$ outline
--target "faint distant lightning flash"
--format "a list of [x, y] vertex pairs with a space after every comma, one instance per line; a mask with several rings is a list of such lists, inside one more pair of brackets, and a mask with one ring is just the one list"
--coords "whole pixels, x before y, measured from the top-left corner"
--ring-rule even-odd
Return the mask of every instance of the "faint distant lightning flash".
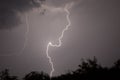
[[58, 39], [59, 43], [58, 44], [54, 44], [51, 42], [48, 43], [47, 46], [46, 52], [47, 56], [48, 60], [49, 58], [49, 62], [50, 64], [52, 69], [50, 73], [50, 77], [52, 77], [54, 71], [55, 71], [53, 63], [51, 57], [49, 55], [49, 49], [50, 45], [52, 47], [60, 47], [62, 43], [62, 41], [61, 41], [63, 37], [66, 30], [68, 30], [68, 29], [71, 24], [70, 17], [69, 19], [70, 13], [68, 9], [71, 8], [72, 4], [68, 4], [65, 6], [66, 7], [62, 9], [66, 12], [66, 18], [68, 22], [68, 23], [64, 29], [62, 31], [61, 35]]
[[30, 28], [29, 30], [30, 26], [28, 19], [28, 14], [25, 14], [26, 26], [25, 39], [23, 47], [20, 53], [24, 53], [22, 52], [25, 50], [28, 40], [28, 36], [29, 32]]

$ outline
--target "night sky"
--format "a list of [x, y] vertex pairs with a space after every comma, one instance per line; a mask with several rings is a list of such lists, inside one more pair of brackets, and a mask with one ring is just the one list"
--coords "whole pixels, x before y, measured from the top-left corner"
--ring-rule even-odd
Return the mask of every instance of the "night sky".
[[[12, 74], [23, 76], [23, 75], [32, 71], [43, 71], [47, 73], [51, 72], [51, 67], [49, 63], [48, 59], [46, 56], [46, 48], [49, 41], [50, 41], [55, 44], [58, 43], [58, 39], [61, 34], [62, 31], [68, 23], [66, 17], [66, 13], [57, 9], [62, 8], [68, 3], [73, 2], [74, 4], [70, 10], [70, 16], [71, 24], [72, 24], [67, 31], [66, 31], [62, 40], [62, 46], [58, 48], [52, 47], [50, 47], [49, 51], [49, 55], [50, 55], [54, 64], [55, 71], [52, 75], [59, 75], [63, 73], [65, 73], [69, 70], [74, 70], [78, 68], [77, 66], [80, 64], [82, 58], [86, 59], [96, 57], [98, 60], [99, 64], [101, 64], [104, 66], [110, 66], [114, 63], [113, 62], [120, 58], [120, 0], [46, 0], [45, 2], [38, 1], [40, 0], [0, 0], [0, 71], [7, 68], [10, 69]], [[29, 32], [26, 36], [26, 32], [28, 28], [26, 24], [26, 14], [28, 17], [29, 28]], [[24, 44], [27, 37], [27, 41], [25, 49], [23, 51]], [[47, 6], [48, 8], [40, 6], [42, 5], [40, 4]]]

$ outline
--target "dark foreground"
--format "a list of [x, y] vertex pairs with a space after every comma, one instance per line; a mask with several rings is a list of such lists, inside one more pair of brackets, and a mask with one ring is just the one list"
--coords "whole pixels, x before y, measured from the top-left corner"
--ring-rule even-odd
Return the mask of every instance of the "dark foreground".
[[[86, 60], [82, 60], [81, 64], [80, 64], [78, 69], [74, 71], [71, 71], [65, 74], [63, 74], [60, 76], [50, 78], [49, 75], [43, 72], [36, 72], [38, 71], [31, 72], [25, 75], [22, 80], [120, 80], [120, 60], [116, 61], [113, 66], [109, 68], [107, 67], [103, 67], [97, 63], [97, 61], [95, 57], [92, 61], [91, 59]], [[0, 72], [0, 80], [18, 80], [20, 79], [16, 76], [12, 76], [9, 74], [9, 70], [7, 69]]]

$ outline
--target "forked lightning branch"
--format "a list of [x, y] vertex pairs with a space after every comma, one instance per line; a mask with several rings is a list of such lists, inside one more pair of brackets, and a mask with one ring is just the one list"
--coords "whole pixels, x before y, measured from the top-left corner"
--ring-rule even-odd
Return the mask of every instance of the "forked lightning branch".
[[62, 31], [61, 35], [58, 40], [60, 42], [58, 44], [54, 44], [51, 42], [48, 43], [47, 46], [46, 52], [47, 56], [48, 60], [49, 58], [49, 62], [50, 64], [52, 69], [50, 73], [50, 77], [52, 77], [54, 71], [55, 71], [53, 63], [51, 57], [49, 55], [49, 49], [50, 45], [52, 47], [60, 47], [62, 43], [61, 41], [63, 37], [66, 30], [68, 30], [68, 29], [71, 24], [70, 17], [69, 19], [70, 14], [69, 10], [67, 9], [69, 9], [69, 5], [66, 5], [65, 8], [62, 9], [66, 12], [66, 18], [68, 22], [68, 23], [64, 29]]

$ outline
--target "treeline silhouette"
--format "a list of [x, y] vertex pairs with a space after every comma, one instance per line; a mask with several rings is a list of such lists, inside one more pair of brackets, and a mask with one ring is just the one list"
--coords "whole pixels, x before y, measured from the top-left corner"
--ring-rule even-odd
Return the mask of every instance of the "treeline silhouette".
[[[62, 75], [50, 78], [48, 74], [47, 73], [34, 71], [27, 74], [21, 79], [24, 80], [120, 80], [120, 59], [115, 62], [113, 66], [109, 67], [104, 67], [99, 64], [98, 63], [96, 58], [95, 57], [92, 59], [82, 60], [80, 65], [78, 65], [78, 69], [74, 70], [76, 71], [71, 71], [65, 74], [62, 74]], [[11, 76], [8, 69], [6, 69], [0, 72], [0, 80], [19, 80], [17, 76]]]

